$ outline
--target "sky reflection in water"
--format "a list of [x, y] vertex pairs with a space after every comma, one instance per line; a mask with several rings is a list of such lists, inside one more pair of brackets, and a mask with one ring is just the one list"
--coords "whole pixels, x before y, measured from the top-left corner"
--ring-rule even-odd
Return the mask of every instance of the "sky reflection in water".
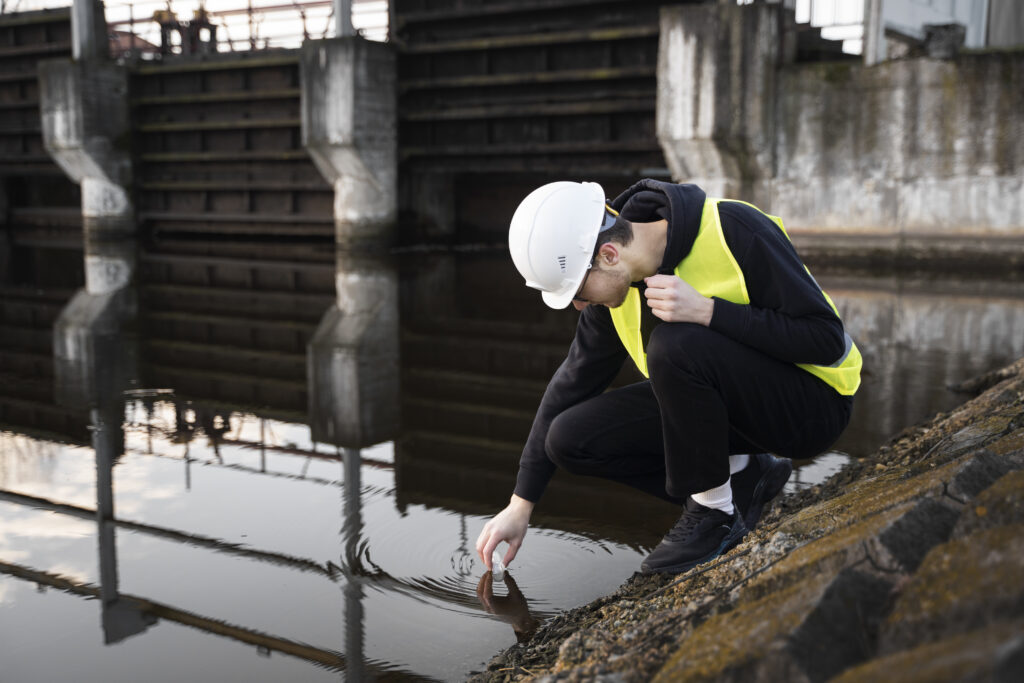
[[[489, 587], [473, 548], [479, 529], [511, 492], [516, 457], [544, 381], [572, 337], [572, 313], [556, 317], [520, 285], [504, 254], [420, 256], [402, 275], [403, 431], [381, 443], [354, 451], [314, 441], [309, 423], [290, 408], [244, 409], [228, 401], [143, 390], [181, 388], [146, 382], [147, 369], [128, 394], [118, 393], [104, 406], [72, 410], [82, 433], [59, 436], [24, 424], [3, 426], [0, 436], [0, 647], [4, 681], [235, 679], [251, 680], [336, 680], [367, 675], [458, 679], [556, 613], [612, 591], [632, 572], [677, 514], [671, 506], [610, 485], [561, 475], [553, 482], [508, 582]], [[904, 426], [963, 400], [944, 387], [1024, 355], [1024, 294], [1012, 283], [925, 283], [821, 277], [865, 355], [865, 379], [850, 427], [833, 451], [801, 466], [788, 488], [814, 485]], [[450, 344], [457, 370], [437, 370]], [[452, 387], [467, 394], [459, 402], [443, 394]], [[437, 310], [448, 310], [449, 319], [430, 321]], [[476, 298], [444, 297], [473, 289]], [[495, 373], [475, 368], [483, 357]], [[489, 306], [499, 293], [505, 306]]]

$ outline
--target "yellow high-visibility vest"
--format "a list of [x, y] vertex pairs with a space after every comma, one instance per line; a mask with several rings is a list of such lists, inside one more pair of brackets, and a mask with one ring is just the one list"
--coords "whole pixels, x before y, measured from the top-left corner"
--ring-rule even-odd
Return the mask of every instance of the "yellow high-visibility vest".
[[[719, 202], [732, 200], [707, 198], [704, 205], [698, 234], [689, 253], [674, 269], [674, 273], [706, 297], [716, 297], [735, 303], [747, 305], [750, 301], [743, 273], [725, 241], [718, 209]], [[625, 348], [642, 374], [648, 376], [647, 362], [640, 329], [641, 305], [639, 290], [631, 288], [622, 306], [609, 309], [616, 330]], [[800, 368], [820, 378], [842, 395], [852, 396], [859, 388], [862, 357], [849, 335], [845, 333], [845, 352], [833, 365], [795, 364]], [[788, 239], [781, 218], [765, 214], [774, 222]], [[838, 317], [838, 311], [828, 294], [821, 290], [824, 297]]]

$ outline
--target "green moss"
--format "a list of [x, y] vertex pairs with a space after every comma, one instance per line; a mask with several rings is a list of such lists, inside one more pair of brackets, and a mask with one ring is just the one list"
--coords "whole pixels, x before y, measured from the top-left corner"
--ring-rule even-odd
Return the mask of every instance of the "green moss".
[[796, 630], [816, 604], [814, 598], [826, 587], [828, 580], [825, 576], [817, 579], [791, 586], [729, 612], [713, 617], [700, 626], [669, 659], [655, 678], [655, 683], [719, 679], [725, 671], [762, 658], [775, 642]]
[[794, 551], [752, 582], [744, 589], [743, 598], [751, 598], [816, 577], [833, 577], [844, 568], [864, 558], [864, 543], [877, 537], [886, 527], [913, 508], [914, 503], [905, 503], [881, 513], [870, 515], [865, 519], [834, 531]]
[[1019, 450], [1024, 449], [1024, 427], [1006, 435], [991, 443], [986, 447], [991, 451], [999, 455], [1005, 455]]
[[965, 510], [955, 529], [954, 536], [966, 536], [984, 529], [1011, 524], [1018, 524], [1024, 522], [1024, 471], [1016, 471], [1008, 473], [978, 495], [972, 506]]
[[853, 72], [854, 64], [847, 62], [825, 62], [818, 66], [819, 73], [825, 82], [834, 85], [845, 85], [853, 80]]
[[897, 627], [904, 621], [930, 622], [954, 625], [963, 618], [961, 614], [985, 614], [985, 606], [995, 607], [1022, 593], [1020, 577], [1024, 574], [1024, 524], [1012, 524], [984, 530], [970, 536], [935, 547], [928, 554], [911, 582], [900, 597], [886, 622], [887, 627]]
[[905, 472], [899, 470], [887, 471], [882, 475], [853, 484], [845, 494], [802, 510], [781, 525], [779, 531], [803, 537], [818, 530], [839, 527], [894, 507], [911, 499], [941, 492], [943, 482], [951, 478], [955, 472], [970, 456], [968, 456], [939, 468], [931, 469], [911, 478], [901, 479]]
[[982, 630], [960, 635], [874, 660], [849, 670], [834, 679], [833, 683], [873, 682], [882, 680], [930, 682], [941, 682], [953, 680], [989, 680], [1000, 648], [1016, 639], [1024, 629], [1024, 621], [996, 623]]

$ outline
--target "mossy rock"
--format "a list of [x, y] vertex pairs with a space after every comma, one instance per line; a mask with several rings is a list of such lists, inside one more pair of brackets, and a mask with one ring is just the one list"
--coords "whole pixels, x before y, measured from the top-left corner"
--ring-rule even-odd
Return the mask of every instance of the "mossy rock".
[[1007, 474], [990, 487], [982, 492], [962, 514], [952, 534], [954, 538], [965, 537], [984, 529], [1000, 526], [1024, 523], [1024, 471], [1018, 470]]
[[850, 669], [834, 679], [832, 683], [872, 683], [876, 681], [887, 680], [923, 683], [944, 683], [960, 681], [982, 681], [1007, 682], [1019, 680], [1024, 669], [1024, 620], [994, 623], [985, 628], [879, 658]]
[[834, 576], [848, 567], [862, 566], [862, 571], [893, 580], [896, 575], [913, 573], [932, 546], [946, 542], [959, 515], [951, 506], [934, 498], [923, 498], [908, 501], [841, 528], [798, 548], [748, 584], [741, 595], [741, 599], [752, 599], [815, 576]]
[[668, 660], [655, 678], [656, 682], [780, 680], [793, 681], [824, 680], [870, 656], [880, 616], [891, 584], [877, 577], [854, 570], [846, 570], [833, 577], [813, 577], [709, 619], [694, 631]]
[[1014, 463], [984, 451], [976, 451], [940, 466], [924, 463], [912, 468], [889, 468], [884, 474], [853, 483], [844, 494], [803, 509], [782, 523], [777, 531], [799, 537], [815, 535], [852, 524], [878, 513], [902, 504], [907, 501], [927, 496], [938, 497], [952, 495], [955, 502], [971, 498], [1014, 467]]
[[903, 590], [882, 628], [880, 643], [882, 652], [894, 652], [976, 629], [1000, 619], [1012, 619], [1024, 613], [1024, 524], [1012, 524], [982, 530], [966, 537], [954, 540], [936, 547], [927, 555], [916, 574]]
[[996, 454], [1003, 456], [1013, 456], [1020, 457], [1024, 450], [1024, 427], [1009, 433], [988, 445], [987, 449]]

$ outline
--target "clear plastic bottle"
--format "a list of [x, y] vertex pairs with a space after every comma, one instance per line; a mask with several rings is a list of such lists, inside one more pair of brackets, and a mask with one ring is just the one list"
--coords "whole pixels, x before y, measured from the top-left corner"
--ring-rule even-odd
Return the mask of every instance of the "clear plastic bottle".
[[497, 548], [492, 553], [492, 578], [495, 580], [503, 580], [506, 569], [506, 567], [503, 562], [502, 555]]

